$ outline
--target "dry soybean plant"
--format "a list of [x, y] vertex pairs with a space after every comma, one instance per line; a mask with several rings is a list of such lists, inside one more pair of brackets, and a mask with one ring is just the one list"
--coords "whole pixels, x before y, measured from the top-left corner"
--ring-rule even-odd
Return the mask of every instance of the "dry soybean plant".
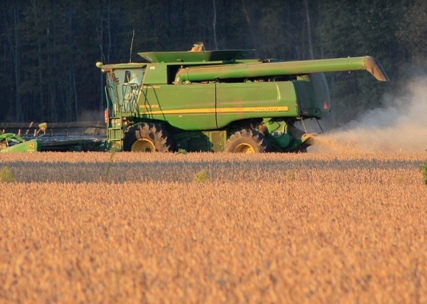
[[421, 167], [421, 170], [423, 175], [424, 181], [424, 182], [427, 186], [427, 159]]
[[338, 303], [348, 302], [369, 303], [422, 303], [427, 301], [427, 227], [424, 214], [427, 192], [419, 168], [424, 162], [424, 155], [284, 155], [172, 154], [92, 153], [41, 153], [0, 157], [0, 167], [8, 167], [16, 181], [1, 187], [0, 206], [0, 302], [173, 303]]

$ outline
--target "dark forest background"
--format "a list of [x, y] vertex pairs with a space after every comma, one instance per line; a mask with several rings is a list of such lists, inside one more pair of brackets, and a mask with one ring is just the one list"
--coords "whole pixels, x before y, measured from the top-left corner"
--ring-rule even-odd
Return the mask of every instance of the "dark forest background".
[[370, 74], [363, 72], [328, 74], [333, 102], [332, 120], [336, 123], [346, 122], [363, 112], [383, 105], [385, 95], [392, 96], [399, 94], [405, 83], [415, 76], [425, 74], [427, 42], [427, 1], [421, 0], [251, 0], [138, 0], [97, 0], [11, 0], [6, 2], [2, 0], [0, 22], [0, 122], [13, 121], [27, 122], [32, 121], [60, 122], [82, 120], [102, 120], [102, 111], [104, 107], [103, 86], [104, 81], [99, 69], [94, 66], [97, 61], [108, 63], [138, 61], [137, 51], [172, 51], [189, 50], [195, 41], [204, 41], [207, 50], [224, 49], [256, 49], [256, 55], [262, 58], [275, 58], [289, 60], [328, 58], [371, 55], [379, 60], [391, 78], [391, 82], [385, 84], [376, 81]]

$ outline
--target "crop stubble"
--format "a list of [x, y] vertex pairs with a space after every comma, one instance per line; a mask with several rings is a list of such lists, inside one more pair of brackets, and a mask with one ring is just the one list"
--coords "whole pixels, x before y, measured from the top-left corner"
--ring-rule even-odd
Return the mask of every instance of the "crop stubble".
[[[183, 155], [141, 155], [117, 153], [109, 166], [109, 153], [42, 153], [0, 156], [0, 167], [8, 166], [16, 176], [17, 183], [0, 184], [0, 302], [88, 302], [92, 303], [125, 302], [217, 303], [304, 302], [418, 303], [427, 301], [427, 233], [425, 218], [427, 188], [423, 183], [419, 167], [424, 161], [424, 154], [346, 155], [326, 154], [266, 155], [191, 154]], [[208, 180], [203, 184], [193, 177], [204, 169]]]

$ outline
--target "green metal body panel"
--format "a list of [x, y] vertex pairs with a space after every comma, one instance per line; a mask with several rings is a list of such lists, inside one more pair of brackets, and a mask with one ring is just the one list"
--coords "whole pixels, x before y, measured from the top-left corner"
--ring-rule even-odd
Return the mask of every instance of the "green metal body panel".
[[215, 84], [197, 84], [185, 86], [165, 85], [144, 85], [141, 90], [138, 101], [139, 112], [138, 117], [145, 119], [164, 121], [174, 127], [187, 131], [194, 131], [214, 129], [217, 128], [215, 116]]
[[[249, 83], [217, 83], [178, 85], [143, 85], [138, 103], [139, 111], [138, 117], [166, 122], [176, 128], [188, 131], [197, 131], [219, 129], [223, 128], [234, 121], [264, 117], [295, 117], [299, 115], [296, 105], [298, 101], [294, 82], [253, 82]], [[314, 94], [310, 94], [304, 98], [314, 98]], [[315, 101], [307, 102], [312, 105]]]
[[12, 145], [10, 145], [2, 149], [0, 149], [0, 153], [17, 152], [35, 152], [40, 151], [40, 146], [37, 141], [36, 139], [26, 141], [20, 137], [14, 134], [14, 138], [18, 138], [19, 141], [16, 142]]
[[302, 80], [298, 81], [268, 82], [222, 83], [211, 82], [204, 84], [197, 83], [176, 85], [143, 85], [138, 101], [139, 113], [133, 115], [136, 117], [166, 122], [172, 126], [187, 131], [199, 131], [225, 128], [229, 124], [235, 121], [267, 117], [295, 118], [299, 116], [324, 117], [329, 111], [330, 101], [325, 77], [321, 74], [314, 76], [316, 82], [312, 83], [309, 76]]
[[147, 52], [138, 54], [148, 62], [111, 65], [96, 64], [107, 74], [107, 116], [108, 140], [116, 147], [121, 146], [120, 141], [133, 125], [147, 122], [159, 124], [170, 133], [178, 149], [184, 149], [190, 151], [221, 151], [230, 135], [241, 128], [253, 128], [261, 132], [281, 151], [295, 151], [310, 144], [310, 136], [293, 126], [294, 122], [310, 118], [321, 119], [329, 114], [331, 104], [328, 86], [324, 73], [331, 72], [366, 70], [380, 81], [387, 81], [388, 77], [380, 65], [373, 57], [367, 56], [362, 57], [280, 62], [272, 60], [261, 60], [247, 57], [251, 50], [234, 50], [228, 51], [193, 52]]
[[298, 116], [296, 105], [297, 103], [293, 82], [249, 82], [245, 83], [218, 83], [216, 97], [216, 102], [217, 128], [223, 128], [235, 121], [250, 119], [254, 119], [262, 117], [289, 117], [294, 118]]

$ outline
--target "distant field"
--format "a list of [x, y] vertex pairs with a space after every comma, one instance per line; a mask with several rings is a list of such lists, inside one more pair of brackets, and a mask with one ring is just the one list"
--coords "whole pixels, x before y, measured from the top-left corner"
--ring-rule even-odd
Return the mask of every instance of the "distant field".
[[0, 169], [6, 165], [11, 170], [17, 182], [0, 185], [0, 302], [166, 303], [414, 303], [427, 302], [427, 191], [420, 168], [427, 158], [425, 153], [377, 154], [269, 154], [264, 155], [198, 154], [65, 153], [41, 153], [37, 154], [0, 154]]

